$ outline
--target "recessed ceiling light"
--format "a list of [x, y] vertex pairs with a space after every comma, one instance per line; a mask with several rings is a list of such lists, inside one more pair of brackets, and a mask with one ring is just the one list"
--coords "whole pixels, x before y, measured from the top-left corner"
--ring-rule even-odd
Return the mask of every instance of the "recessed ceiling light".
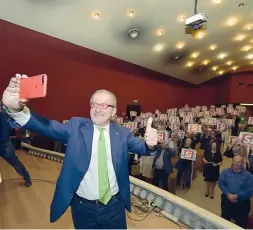
[[132, 29], [127, 32], [128, 37], [132, 39], [136, 39], [141, 35], [141, 31], [138, 29]]
[[253, 25], [251, 24], [249, 24], [245, 26], [245, 29], [250, 31], [253, 27]]
[[163, 47], [161, 44], [157, 44], [156, 46], [155, 44], [154, 50], [159, 52], [160, 51], [164, 48]]
[[188, 67], [191, 67], [194, 63], [193, 62], [189, 62], [185, 65]]
[[198, 39], [202, 39], [205, 35], [204, 32], [198, 32], [196, 35], [197, 40]]
[[221, 75], [225, 72], [222, 70], [218, 72], [219, 74], [220, 75]]
[[197, 58], [199, 56], [199, 52], [195, 52], [191, 54], [192, 59], [193, 58]]
[[253, 59], [253, 54], [250, 54], [246, 57], [249, 59]]
[[234, 26], [236, 24], [237, 20], [235, 17], [231, 17], [233, 18], [228, 19], [226, 23], [228, 26]]
[[227, 60], [226, 65], [230, 65], [229, 66], [234, 62], [232, 61], [228, 61]]
[[128, 16], [131, 17], [133, 17], [135, 13], [132, 9], [131, 11], [128, 12]]
[[214, 71], [215, 71], [219, 68], [217, 66], [213, 66], [212, 69]]
[[159, 30], [158, 29], [156, 33], [158, 36], [162, 36], [164, 33], [164, 31], [160, 29]]
[[245, 52], [249, 51], [252, 47], [250, 46], [244, 46], [242, 49], [242, 51], [246, 51]]
[[180, 22], [184, 22], [186, 18], [184, 15], [180, 15], [178, 18], [178, 19]]
[[97, 20], [101, 17], [100, 16], [99, 13], [93, 13], [93, 18]]
[[242, 7], [246, 4], [243, 3], [238, 4], [239, 7]]
[[234, 71], [238, 69], [238, 66], [234, 66], [233, 65], [232, 70], [234, 70]]
[[209, 49], [212, 50], [213, 50], [217, 49], [217, 45], [213, 44], [211, 45], [210, 45]]
[[184, 43], [180, 42], [175, 46], [179, 49], [182, 49], [184, 47]]
[[235, 40], [236, 38], [236, 40], [241, 41], [244, 39], [245, 39], [246, 36], [244, 35], [240, 35], [236, 36]]
[[221, 0], [213, 0], [211, 1], [215, 4], [220, 4], [221, 2]]
[[203, 60], [202, 64], [207, 65], [209, 62], [209, 60]]
[[223, 59], [228, 55], [224, 53], [220, 53], [222, 54], [219, 54], [218, 58]]

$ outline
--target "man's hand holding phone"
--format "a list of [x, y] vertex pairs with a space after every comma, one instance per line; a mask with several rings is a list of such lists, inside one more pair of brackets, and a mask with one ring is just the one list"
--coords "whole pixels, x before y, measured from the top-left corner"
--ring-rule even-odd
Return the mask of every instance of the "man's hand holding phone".
[[2, 99], [3, 104], [7, 107], [10, 112], [18, 112], [22, 111], [27, 101], [26, 99], [20, 99], [20, 80], [23, 78], [28, 78], [28, 76], [19, 74], [16, 74], [15, 77], [11, 78], [11, 79], [8, 86], [5, 90], [3, 94]]

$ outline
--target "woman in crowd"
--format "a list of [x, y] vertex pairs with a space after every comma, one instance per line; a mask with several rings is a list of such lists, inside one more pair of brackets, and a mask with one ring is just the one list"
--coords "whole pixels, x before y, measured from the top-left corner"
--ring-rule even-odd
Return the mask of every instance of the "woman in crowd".
[[222, 163], [222, 156], [220, 150], [221, 149], [217, 146], [216, 141], [214, 141], [209, 148], [206, 149], [204, 153], [204, 157], [203, 160], [204, 164], [203, 175], [205, 179], [204, 179], [206, 183], [206, 191], [205, 196], [208, 197], [210, 196], [211, 199], [215, 198], [214, 197], [214, 193], [215, 187], [217, 183], [220, 173], [220, 166]]
[[253, 146], [250, 146], [249, 149], [248, 159], [249, 165], [249, 170], [253, 175]]
[[178, 153], [179, 141], [178, 136], [177, 138], [177, 133], [174, 131], [172, 131], [170, 135], [170, 138], [168, 140], [167, 147], [173, 150], [176, 154]]

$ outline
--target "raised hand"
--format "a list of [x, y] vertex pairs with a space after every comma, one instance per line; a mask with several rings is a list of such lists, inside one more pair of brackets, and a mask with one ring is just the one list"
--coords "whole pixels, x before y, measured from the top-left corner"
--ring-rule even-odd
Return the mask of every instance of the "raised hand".
[[148, 146], [152, 147], [156, 145], [157, 145], [158, 139], [158, 137], [157, 130], [151, 127], [153, 120], [152, 118], [149, 118], [147, 122], [147, 124], [145, 136], [145, 140]]
[[13, 112], [17, 112], [22, 111], [24, 107], [27, 100], [23, 99], [20, 99], [19, 95], [20, 89], [20, 82], [21, 78], [27, 78], [27, 76], [26, 75], [16, 74], [15, 77], [11, 78], [11, 79], [8, 86], [5, 90], [2, 97], [2, 101], [5, 106], [7, 106], [7, 108]]

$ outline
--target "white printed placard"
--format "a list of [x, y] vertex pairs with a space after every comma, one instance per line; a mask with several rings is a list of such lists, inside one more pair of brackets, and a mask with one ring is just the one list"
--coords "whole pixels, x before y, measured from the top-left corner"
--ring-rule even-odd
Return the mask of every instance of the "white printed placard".
[[167, 142], [168, 141], [168, 137], [169, 135], [168, 131], [157, 131], [158, 137], [158, 142]]
[[225, 109], [226, 107], [226, 105], [221, 105], [221, 108]]
[[232, 106], [232, 108], [230, 107], [227, 108], [227, 113], [230, 114], [232, 114], [234, 110]]
[[170, 124], [172, 125], [170, 126], [171, 130], [176, 131], [176, 130], [180, 130], [180, 124], [175, 122]]
[[159, 120], [163, 121], [167, 120], [167, 114], [159, 114], [158, 116]]
[[181, 156], [180, 155], [181, 159], [191, 160], [192, 161], [196, 161], [196, 158], [197, 154], [196, 150], [191, 149], [187, 149], [183, 148], [182, 147]]
[[225, 122], [226, 124], [231, 126], [232, 124], [233, 126], [235, 121], [232, 119], [225, 119]]
[[207, 110], [207, 106], [202, 106], [202, 112], [206, 112]]
[[238, 116], [239, 114], [239, 110], [235, 110], [237, 109], [233, 110], [234, 111], [230, 114]]
[[184, 117], [183, 120], [185, 123], [192, 123], [193, 121], [193, 117], [192, 117], [186, 116], [188, 117]]
[[253, 117], [249, 117], [248, 122], [249, 125], [253, 125]]
[[242, 144], [247, 144], [245, 145], [252, 146], [253, 144], [253, 133], [247, 132], [241, 132], [239, 136], [239, 138]]
[[124, 127], [131, 129], [129, 130], [134, 131], [137, 127], [137, 122], [127, 122], [129, 123], [124, 123], [123, 126], [126, 126]]
[[130, 116], [133, 117], [137, 117], [137, 111], [130, 111]]
[[215, 109], [215, 105], [211, 105], [210, 107], [211, 109]]
[[209, 125], [216, 125], [217, 123], [217, 122], [216, 118], [207, 118], [206, 120], [206, 124]]
[[226, 128], [226, 124], [222, 123], [217, 123], [217, 130], [221, 132], [223, 132]]
[[69, 123], [69, 120], [63, 120], [63, 124], [68, 123]]
[[229, 136], [229, 140], [228, 143], [230, 147], [234, 142], [239, 141], [239, 137], [237, 136]]
[[199, 133], [201, 133], [201, 125], [195, 124], [188, 124], [188, 132]]

